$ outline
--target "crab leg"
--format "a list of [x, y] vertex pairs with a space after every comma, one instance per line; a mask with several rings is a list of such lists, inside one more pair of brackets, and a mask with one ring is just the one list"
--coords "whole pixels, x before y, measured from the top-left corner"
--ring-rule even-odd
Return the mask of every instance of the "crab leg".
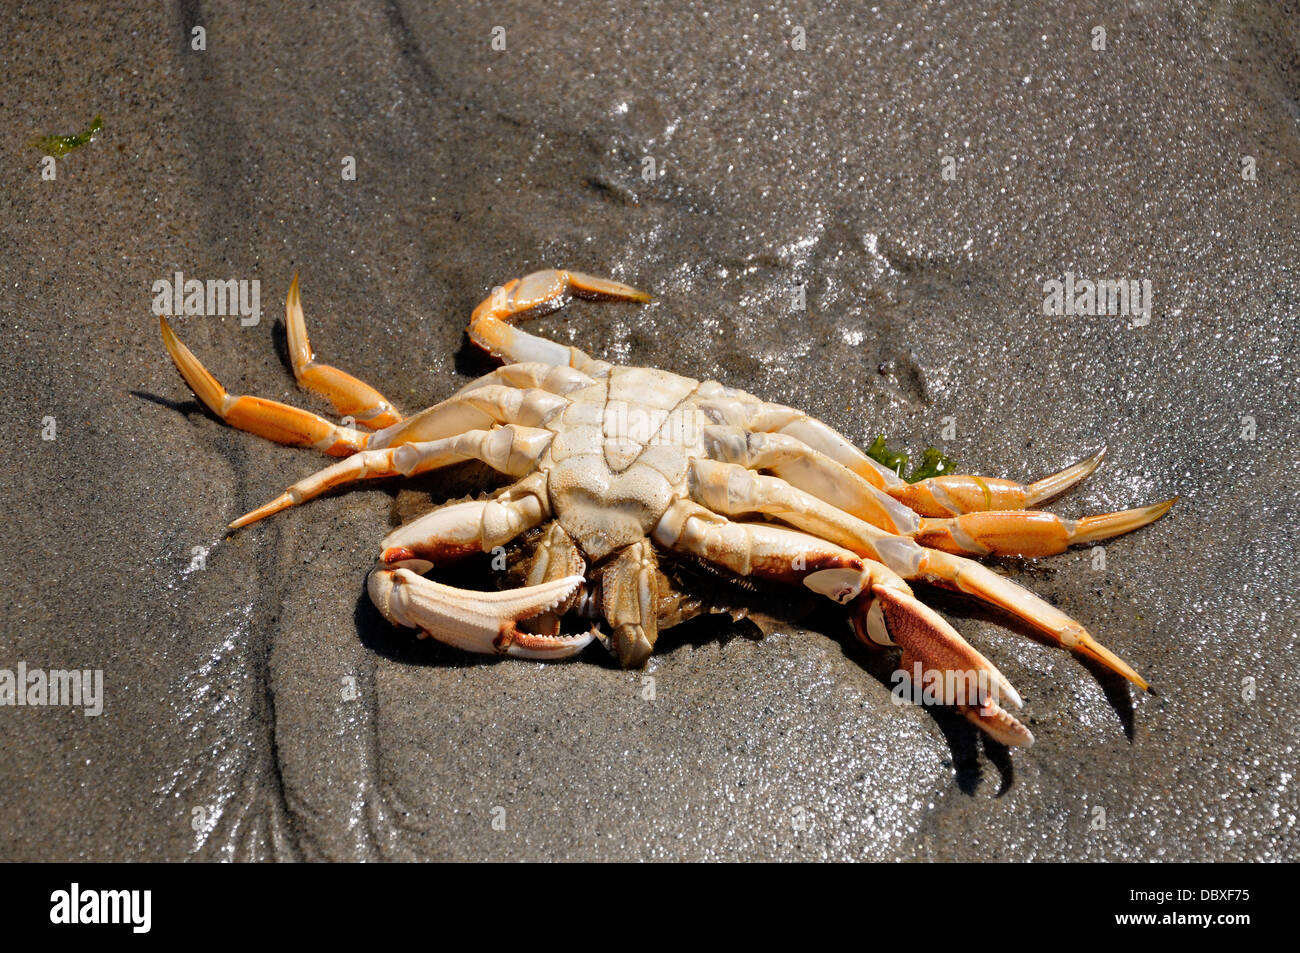
[[922, 557], [922, 548], [909, 539], [881, 529], [775, 477], [763, 476], [738, 465], [693, 458], [688, 469], [687, 487], [692, 499], [716, 513], [732, 516], [760, 513], [771, 516], [861, 556], [884, 564], [899, 575], [906, 576], [915, 570]]
[[501, 385], [524, 389], [540, 389], [554, 394], [567, 395], [594, 384], [596, 380], [572, 367], [551, 365], [537, 362], [507, 364], [469, 383], [456, 392], [453, 397], [488, 386]]
[[1176, 497], [1160, 503], [1119, 512], [1096, 515], [1073, 520], [1042, 511], [978, 512], [947, 519], [922, 518], [915, 538], [921, 545], [956, 554], [1036, 557], [1058, 554], [1073, 545], [1080, 545], [1128, 533], [1152, 522], [1164, 515], [1177, 501]]
[[377, 568], [368, 577], [368, 592], [373, 603], [388, 620], [397, 625], [419, 629], [427, 635], [465, 651], [538, 659], [561, 659], [578, 653], [594, 639], [592, 632], [576, 636], [543, 635], [521, 631], [516, 624], [555, 608], [575, 592], [584, 580], [581, 575], [569, 576], [540, 585], [500, 592], [481, 592], [450, 587], [428, 580], [406, 568], [391, 569]]
[[[1072, 520], [1041, 511], [977, 512], [953, 518], [922, 518], [887, 492], [879, 490], [853, 472], [787, 434], [746, 431], [736, 427], [710, 426], [703, 428], [703, 445], [711, 459], [751, 470], [768, 470], [793, 489], [802, 490], [820, 501], [890, 533], [914, 538], [919, 544], [958, 554], [985, 555], [1045, 556], [1062, 552], [1067, 548], [1130, 532], [1158, 519], [1175, 503], [1175, 499], [1142, 508]], [[747, 499], [756, 494], [767, 504], [762, 512], [776, 512], [786, 509], [809, 510], [807, 503], [791, 503], [769, 476], [749, 479], [699, 463], [694, 471], [698, 477], [707, 471], [709, 480], [720, 489], [732, 482], [754, 488], [741, 496]], [[813, 531], [820, 531], [794, 519], [794, 524]]]
[[533, 658], [561, 658], [577, 653], [594, 639], [594, 633], [571, 637], [521, 631], [515, 624], [558, 608], [572, 597], [584, 580], [580, 573], [506, 592], [486, 593], [450, 587], [425, 579], [412, 570], [427, 571], [435, 564], [453, 561], [472, 552], [489, 551], [544, 521], [550, 515], [544, 475], [535, 473], [513, 485], [495, 499], [444, 506], [393, 532], [384, 540], [380, 566], [369, 577], [368, 588], [372, 601], [386, 618], [398, 625], [418, 628], [441, 641], [469, 651]]
[[907, 578], [918, 579], [971, 595], [997, 606], [1029, 623], [1062, 646], [1087, 657], [1126, 678], [1144, 690], [1150, 690], [1149, 684], [1130, 666], [1091, 636], [1084, 627], [1037, 596], [973, 560], [927, 548], [916, 573]]
[[416, 443], [406, 443], [394, 448], [362, 451], [321, 470], [294, 484], [278, 497], [232, 522], [229, 528], [237, 529], [316, 497], [334, 488], [356, 481], [402, 475], [413, 476], [470, 459], [477, 459], [510, 476], [521, 477], [532, 471], [538, 459], [555, 436], [552, 432], [509, 425], [488, 431], [477, 430], [438, 440]]
[[1019, 708], [1022, 700], [1003, 675], [940, 616], [917, 600], [904, 580], [887, 567], [811, 535], [763, 523], [736, 523], [688, 500], [674, 502], [656, 528], [653, 537], [660, 545], [714, 562], [740, 574], [803, 584], [835, 601], [852, 604], [855, 632], [867, 644], [896, 644], [902, 648], [905, 672], [919, 661], [928, 670], [937, 670], [939, 685], [953, 688], [941, 693], [936, 702], [955, 705], [973, 723], [1003, 743], [1026, 745], [1034, 740], [1028, 730], [998, 704], [1002, 699]]
[[747, 431], [739, 427], [715, 425], [702, 428], [703, 446], [710, 459], [754, 470], [769, 471], [785, 482], [840, 510], [892, 533], [911, 536], [920, 529], [921, 521], [917, 514], [845, 466], [788, 434]]
[[1104, 447], [1096, 453], [1056, 473], [1051, 474], [1027, 486], [1005, 479], [955, 474], [928, 478], [913, 484], [904, 483], [890, 490], [891, 495], [925, 517], [943, 517], [987, 511], [1022, 510], [1048, 501], [1071, 489], [1095, 471], [1105, 457], [1106, 451]]
[[499, 287], [474, 309], [467, 332], [473, 343], [499, 360], [509, 363], [537, 362], [586, 370], [608, 370], [610, 365], [592, 359], [581, 350], [531, 335], [511, 325], [512, 321], [522, 320], [561, 308], [574, 296], [594, 300], [649, 301], [651, 296], [624, 284], [564, 270], [548, 270], [533, 273]]
[[760, 400], [752, 395], [715, 385], [720, 392], [701, 406], [714, 420], [753, 431], [775, 433], [795, 438], [813, 450], [840, 464], [923, 516], [942, 517], [989, 510], [1018, 510], [1039, 504], [1062, 494], [1090, 475], [1104, 458], [1106, 449], [1057, 473], [1049, 475], [1027, 487], [1010, 480], [966, 475], [944, 475], [909, 484], [891, 470], [869, 457], [840, 434], [819, 420], [793, 408]]
[[735, 522], [690, 500], [680, 499], [671, 504], [652, 532], [653, 540], [665, 548], [688, 554], [721, 566], [740, 576], [752, 576], [787, 583], [801, 583], [836, 602], [848, 603], [869, 586], [880, 585], [910, 593], [910, 589], [900, 576], [882, 563], [865, 560], [851, 550], [806, 533], [770, 524]]
[[294, 446], [312, 446], [334, 456], [346, 456], [366, 448], [370, 435], [352, 428], [337, 425], [315, 414], [282, 403], [255, 397], [230, 395], [175, 335], [165, 318], [160, 317], [160, 326], [165, 345], [180, 373], [199, 400], [228, 425], [279, 443]]
[[777, 479], [758, 475], [737, 466], [693, 459], [687, 483], [692, 497], [714, 511], [730, 515], [765, 513], [838, 544], [862, 556], [883, 562], [904, 579], [927, 581], [969, 593], [1008, 611], [1054, 638], [1060, 644], [1088, 656], [1146, 689], [1150, 687], [1132, 668], [1091, 637], [1081, 625], [1030, 592], [972, 560], [920, 546], [912, 540], [887, 533]]
[[791, 437], [850, 470], [877, 488], [892, 493], [893, 488], [908, 485], [891, 470], [872, 459], [826, 424], [794, 408], [762, 401], [750, 394], [713, 383], [711, 392], [701, 386], [701, 409], [713, 422], [756, 432], [778, 433]]
[[467, 390], [371, 435], [369, 443], [370, 448], [384, 448], [445, 438], [472, 430], [486, 430], [497, 424], [516, 424], [528, 427], [542, 427], [571, 403], [565, 396], [535, 388], [524, 390], [498, 384]]
[[997, 668], [963, 638], [936, 612], [909, 594], [877, 585], [871, 591], [872, 598], [865, 610], [856, 611], [853, 618], [858, 637], [869, 644], [882, 641], [875, 631], [869, 635], [862, 630], [866, 624], [883, 629], [891, 641], [902, 649], [899, 670], [917, 693], [929, 692], [936, 703], [953, 706], [975, 725], [1003, 744], [1028, 746], [1033, 743], [1033, 733], [1000, 705], [1004, 700], [1018, 710], [1023, 704], [1017, 692]]
[[382, 541], [381, 562], [388, 566], [400, 564], [426, 571], [433, 566], [477, 552], [490, 552], [551, 517], [544, 474], [534, 473], [502, 491], [493, 499], [466, 502], [443, 506], [393, 531]]
[[403, 418], [381, 393], [361, 380], [333, 366], [316, 362], [308, 339], [300, 297], [298, 276], [295, 272], [286, 300], [286, 331], [288, 347], [296, 380], [303, 387], [321, 394], [329, 399], [339, 414], [350, 416], [367, 427], [377, 429], [397, 423]]

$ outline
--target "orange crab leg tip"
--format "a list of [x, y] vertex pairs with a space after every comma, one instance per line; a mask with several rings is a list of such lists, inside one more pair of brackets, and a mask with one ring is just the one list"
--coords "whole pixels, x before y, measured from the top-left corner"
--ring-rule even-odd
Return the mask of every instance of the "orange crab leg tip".
[[178, 338], [164, 316], [159, 316], [161, 332], [165, 346], [179, 372], [194, 393], [211, 411], [224, 419], [232, 402], [229, 395], [222, 386]]
[[228, 529], [237, 530], [293, 506], [296, 502], [290, 494], [284, 493], [266, 504], [240, 517], [228, 524]]
[[1033, 506], [1052, 499], [1075, 487], [1094, 472], [1101, 465], [1108, 451], [1104, 445], [1098, 452], [1058, 472], [1047, 476], [1026, 487], [1026, 505]]
[[568, 272], [570, 290], [576, 295], [643, 303], [652, 300], [652, 295], [630, 286], [607, 279], [598, 278], [575, 272]]
[[286, 299], [285, 319], [287, 344], [295, 376], [300, 385], [327, 398], [339, 414], [353, 417], [367, 426], [375, 428], [387, 427], [400, 421], [401, 416], [378, 390], [356, 377], [331, 365], [317, 362], [308, 337], [301, 301], [298, 276], [295, 271]]
[[1159, 503], [1114, 513], [1085, 517], [1079, 520], [1071, 542], [1076, 545], [1113, 537], [1131, 532], [1155, 521], [1167, 513], [1177, 501], [1177, 496]]
[[1152, 692], [1150, 684], [1129, 665], [1113, 652], [1086, 634], [1069, 648], [1122, 676], [1146, 692]]

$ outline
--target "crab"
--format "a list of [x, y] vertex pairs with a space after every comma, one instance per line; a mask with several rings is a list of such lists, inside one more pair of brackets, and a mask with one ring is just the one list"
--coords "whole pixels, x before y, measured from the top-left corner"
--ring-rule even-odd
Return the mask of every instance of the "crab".
[[[650, 368], [615, 365], [522, 330], [516, 323], [565, 306], [573, 297], [645, 303], [650, 296], [622, 283], [564, 270], [547, 270], [501, 285], [473, 311], [467, 330], [469, 341], [503, 364], [435, 405], [407, 417], [368, 383], [316, 359], [308, 339], [296, 274], [286, 300], [286, 337], [296, 382], [330, 400], [344, 423], [271, 400], [229, 394], [160, 319], [165, 347], [196, 397], [226, 424], [283, 444], [312, 447], [343, 459], [293, 484], [278, 497], [228, 524], [234, 531], [346, 484], [384, 477], [410, 477], [475, 459], [514, 481], [483, 498], [443, 505], [388, 534], [366, 583], [370, 599], [387, 620], [466, 651], [541, 660], [571, 658], [598, 638], [625, 668], [645, 665], [661, 629], [693, 614], [660, 559], [694, 561], [735, 579], [804, 588], [846, 607], [853, 634], [870, 647], [901, 649], [900, 672], [931, 690], [926, 700], [952, 707], [1006, 746], [1032, 744], [1032, 733], [1010, 712], [1024, 704], [1008, 680], [939, 614], [916, 598], [909, 583], [922, 582], [965, 593], [1018, 617], [1053, 641], [1149, 690], [1144, 678], [1064, 613], [976, 559], [987, 556], [1042, 557], [1135, 530], [1163, 516], [1176, 500], [1073, 520], [1034, 508], [1074, 487], [1098, 467], [1106, 450], [1027, 485], [999, 478], [944, 473], [909, 484], [824, 423], [796, 409], [723, 385]], [[490, 592], [454, 588], [425, 575], [472, 553], [495, 553], [524, 535], [533, 540], [520, 587]]]

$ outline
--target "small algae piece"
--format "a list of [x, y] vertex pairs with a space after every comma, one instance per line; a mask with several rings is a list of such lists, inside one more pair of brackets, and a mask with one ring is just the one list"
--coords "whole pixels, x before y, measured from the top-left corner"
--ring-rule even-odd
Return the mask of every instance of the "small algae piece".
[[59, 157], [90, 142], [101, 129], [103, 124], [102, 115], [96, 115], [87, 129], [77, 135], [53, 135], [35, 138], [30, 144], [46, 154]]
[[870, 458], [892, 470], [909, 483], [915, 483], [921, 480], [950, 473], [954, 468], [953, 461], [933, 446], [927, 447], [923, 453], [921, 463], [909, 474], [904, 477], [902, 470], [909, 460], [909, 454], [892, 451], [887, 447], [884, 435], [878, 435], [866, 452]]
[[869, 457], [901, 476], [901, 471], [908, 461], [909, 457], [906, 453], [893, 452], [887, 448], [884, 435], [880, 434], [866, 451]]
[[950, 473], [954, 467], [953, 461], [932, 445], [924, 450], [921, 464], [905, 479], [910, 483], [915, 483], [921, 480]]

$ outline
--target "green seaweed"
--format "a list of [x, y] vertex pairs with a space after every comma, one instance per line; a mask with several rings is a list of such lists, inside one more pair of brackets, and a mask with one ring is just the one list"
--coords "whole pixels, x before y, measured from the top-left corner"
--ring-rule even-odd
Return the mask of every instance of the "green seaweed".
[[59, 157], [90, 142], [101, 129], [103, 124], [102, 115], [96, 115], [87, 129], [80, 134], [64, 136], [60, 135], [54, 135], [39, 137], [31, 141], [30, 145], [39, 149], [46, 154]]
[[905, 453], [891, 451], [887, 448], [884, 435], [880, 434], [866, 451], [869, 457], [901, 476], [901, 471], [910, 458]]
[[954, 465], [950, 458], [931, 445], [924, 450], [921, 464], [905, 479], [910, 483], [915, 483], [921, 480], [946, 474], [953, 470]]
[[870, 458], [890, 469], [910, 484], [921, 480], [943, 475], [952, 472], [954, 465], [950, 458], [933, 446], [924, 449], [921, 463], [909, 474], [904, 476], [902, 471], [910, 459], [907, 453], [891, 451], [887, 446], [883, 434], [878, 436], [866, 452]]

